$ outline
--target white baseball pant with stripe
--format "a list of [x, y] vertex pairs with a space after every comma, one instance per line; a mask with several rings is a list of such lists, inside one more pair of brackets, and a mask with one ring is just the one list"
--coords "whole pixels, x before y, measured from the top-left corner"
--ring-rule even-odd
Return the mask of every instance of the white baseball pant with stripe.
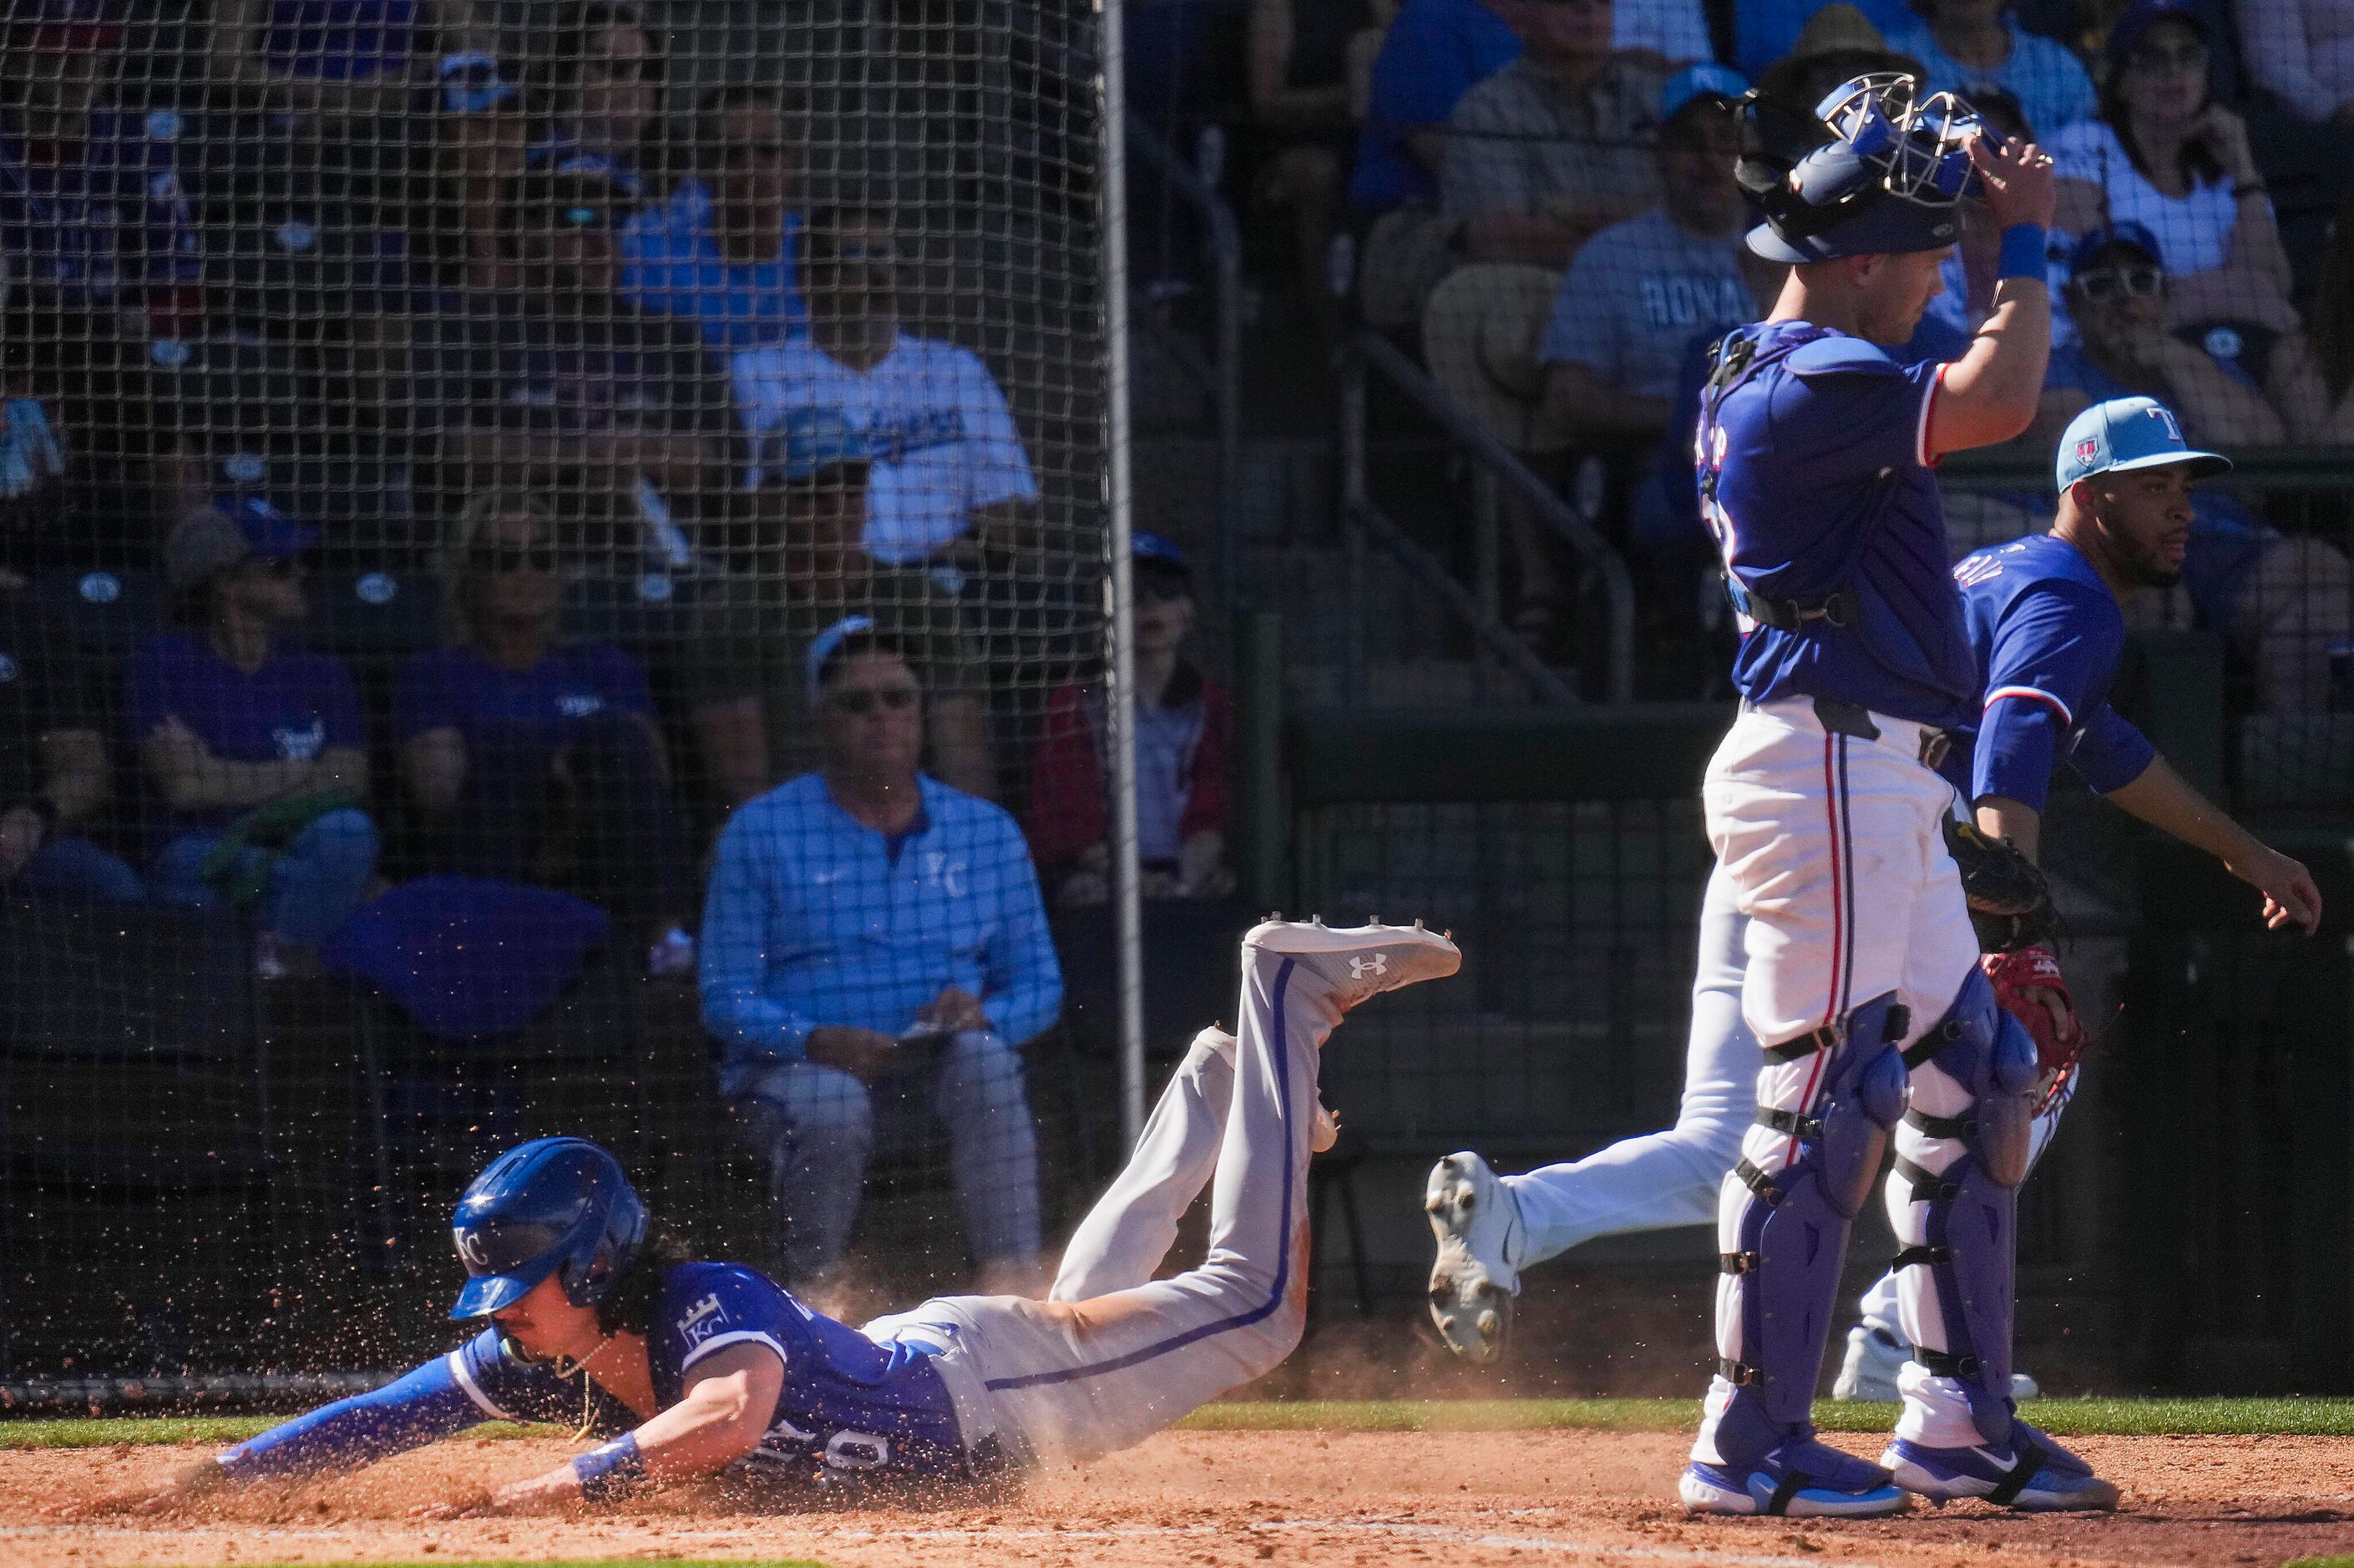
[[[869, 1337], [933, 1344], [969, 1444], [993, 1434], [1018, 1462], [1079, 1461], [1135, 1445], [1230, 1389], [1270, 1372], [1296, 1347], [1305, 1323], [1308, 1169], [1320, 1046], [1339, 1020], [1321, 979], [1280, 955], [1246, 948], [1232, 1069], [1208, 1040], [1200, 1040], [1161, 1100], [1129, 1165], [1079, 1228], [1051, 1300], [949, 1296], [864, 1326]], [[1166, 1280], [1150, 1280], [1205, 1178], [1212, 1188], [1212, 1227], [1204, 1264]]]

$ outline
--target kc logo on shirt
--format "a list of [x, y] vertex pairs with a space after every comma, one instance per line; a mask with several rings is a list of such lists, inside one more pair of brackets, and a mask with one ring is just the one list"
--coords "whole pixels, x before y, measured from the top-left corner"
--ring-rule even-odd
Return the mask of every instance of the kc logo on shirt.
[[306, 726], [281, 725], [273, 728], [271, 734], [280, 757], [286, 760], [314, 760], [324, 748], [325, 733], [323, 720], [315, 717]]
[[695, 1302], [676, 1323], [676, 1330], [690, 1349], [700, 1346], [728, 1323], [727, 1313], [715, 1292]]

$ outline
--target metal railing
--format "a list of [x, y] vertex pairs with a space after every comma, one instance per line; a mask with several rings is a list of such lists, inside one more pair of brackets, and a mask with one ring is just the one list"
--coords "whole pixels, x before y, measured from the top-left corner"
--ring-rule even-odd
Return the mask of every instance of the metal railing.
[[1206, 376], [1214, 408], [1216, 452], [1215, 499], [1218, 522], [1220, 604], [1238, 605], [1240, 546], [1235, 537], [1235, 501], [1239, 467], [1240, 432], [1242, 238], [1240, 226], [1230, 206], [1149, 122], [1131, 112], [1127, 116], [1129, 154], [1160, 175], [1200, 217], [1205, 230], [1204, 248], [1212, 268], [1214, 340]]
[[[1624, 561], [1582, 514], [1551, 489], [1504, 443], [1407, 355], [1375, 332], [1362, 331], [1343, 344], [1339, 356], [1343, 513], [1352, 598], [1346, 673], [1352, 690], [1363, 691], [1365, 628], [1363, 552], [1369, 542], [1389, 553], [1427, 590], [1463, 620], [1483, 651], [1512, 666], [1547, 703], [1575, 702], [1576, 694], [1502, 621], [1500, 588], [1501, 505], [1506, 491], [1525, 506], [1534, 521], [1564, 542], [1600, 584], [1608, 619], [1604, 690], [1612, 704], [1632, 701], [1636, 608], [1632, 580]], [[1368, 383], [1376, 373], [1434, 420], [1476, 463], [1473, 494], [1475, 585], [1469, 590], [1376, 508], [1368, 497]]]

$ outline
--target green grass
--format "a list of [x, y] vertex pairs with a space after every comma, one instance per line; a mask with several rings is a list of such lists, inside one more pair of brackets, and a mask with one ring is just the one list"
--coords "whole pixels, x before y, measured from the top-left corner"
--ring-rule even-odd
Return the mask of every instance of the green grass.
[[[1687, 1429], [1698, 1417], [1697, 1399], [1531, 1399], [1485, 1400], [1230, 1403], [1207, 1405], [1181, 1425], [1191, 1431], [1503, 1431], [1564, 1429], [1672, 1432]], [[2282, 1435], [2354, 1437], [2354, 1398], [2051, 1398], [2024, 1405], [2026, 1418], [2056, 1434], [2080, 1436], [2221, 1436]], [[59, 1448], [180, 1443], [231, 1443], [269, 1427], [270, 1417], [0, 1419], [0, 1449]], [[1828, 1431], [1885, 1433], [1895, 1420], [1894, 1404], [1821, 1402], [1815, 1408], [1816, 1420]], [[472, 1430], [475, 1436], [561, 1436], [563, 1428], [489, 1424]], [[2354, 1568], [2353, 1557], [2330, 1568]]]
[[[1394, 1402], [1235, 1403], [1205, 1406], [1182, 1424], [1189, 1430], [1497, 1431], [1566, 1428], [1648, 1431], [1683, 1431], [1698, 1419], [1697, 1399], [1597, 1399]], [[2052, 1399], [2031, 1402], [2021, 1408], [2027, 1419], [2056, 1434], [2126, 1436], [2281, 1435], [2354, 1436], [2354, 1398], [2291, 1398], [2228, 1399], [2113, 1398]], [[1886, 1432], [1893, 1424], [1897, 1407], [1891, 1404], [1840, 1404], [1820, 1400], [1815, 1407], [1816, 1420], [1827, 1431]]]
[[2282, 1568], [2354, 1568], [2354, 1555], [2333, 1555], [2297, 1559], [2285, 1564]]

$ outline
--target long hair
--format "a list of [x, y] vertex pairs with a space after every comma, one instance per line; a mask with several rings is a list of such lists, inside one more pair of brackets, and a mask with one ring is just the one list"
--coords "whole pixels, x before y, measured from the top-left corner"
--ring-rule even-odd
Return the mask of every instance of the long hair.
[[445, 646], [472, 647], [476, 640], [472, 585], [475, 577], [471, 556], [476, 540], [494, 519], [509, 515], [526, 515], [534, 519], [554, 542], [557, 527], [549, 507], [535, 494], [518, 488], [496, 486], [472, 493], [459, 518], [446, 532], [437, 562], [440, 594], [440, 629]]
[[[2128, 62], [2121, 60], [2108, 74], [2099, 94], [2099, 118], [2110, 126], [2134, 168], [2147, 179], [2154, 179], [2147, 154], [2137, 144], [2125, 99], [2124, 81], [2131, 68]], [[2213, 184], [2222, 180], [2225, 170], [2203, 139], [2186, 142], [2179, 151], [2177, 173], [2191, 185]], [[2211, 59], [2208, 68], [2207, 93], [2196, 112], [2201, 112], [2214, 101], [2213, 67]], [[2202, 31], [2200, 41], [2207, 42]]]
[[606, 1334], [631, 1332], [643, 1334], [649, 1330], [664, 1274], [672, 1267], [702, 1260], [697, 1251], [676, 1233], [658, 1224], [615, 1281], [612, 1290], [597, 1308], [599, 1328]]

